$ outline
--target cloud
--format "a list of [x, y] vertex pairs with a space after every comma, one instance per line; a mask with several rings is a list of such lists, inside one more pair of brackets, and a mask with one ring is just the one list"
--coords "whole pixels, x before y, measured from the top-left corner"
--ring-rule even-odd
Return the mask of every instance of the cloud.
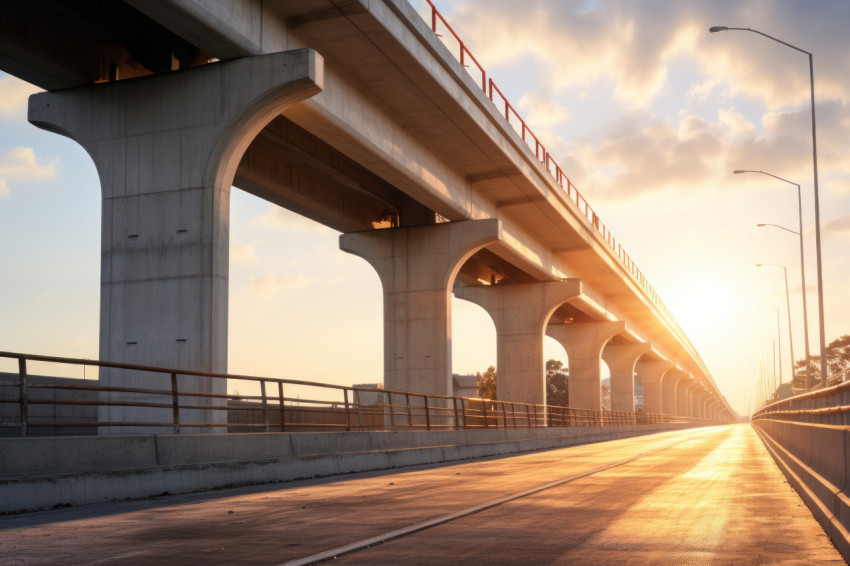
[[274, 204], [269, 204], [268, 208], [262, 213], [251, 219], [251, 224], [278, 229], [318, 234], [328, 232], [330, 228], [296, 213]]
[[280, 276], [268, 272], [258, 277], [251, 277], [248, 285], [250, 293], [263, 297], [270, 298], [277, 294], [281, 289], [290, 288], [301, 288], [306, 287], [310, 280], [300, 275], [293, 275], [287, 274]]
[[0, 118], [25, 118], [29, 96], [42, 90], [34, 85], [32, 85], [13, 76], [9, 75], [0, 78]]
[[58, 170], [59, 158], [55, 159], [46, 164], [39, 163], [32, 148], [24, 147], [16, 147], [0, 157], [0, 198], [8, 198], [10, 192], [9, 181], [15, 181], [19, 183], [28, 183], [54, 179], [58, 177]]
[[823, 224], [822, 231], [825, 234], [834, 234], [844, 236], [850, 236], [850, 215], [845, 215], [840, 217], [830, 220]]
[[230, 260], [237, 263], [248, 264], [252, 264], [257, 263], [258, 258], [254, 244], [242, 244], [235, 240], [231, 240], [229, 254]]

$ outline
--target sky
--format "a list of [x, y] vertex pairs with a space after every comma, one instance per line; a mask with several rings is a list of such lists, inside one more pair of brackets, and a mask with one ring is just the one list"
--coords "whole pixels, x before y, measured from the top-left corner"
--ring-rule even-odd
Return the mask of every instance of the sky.
[[[695, 345], [722, 392], [740, 414], [751, 408], [761, 365], [772, 371], [774, 347], [779, 351], [784, 381], [791, 375], [783, 270], [756, 263], [787, 266], [794, 358], [803, 358], [802, 292], [798, 236], [759, 223], [799, 229], [796, 187], [760, 174], [732, 175], [735, 169], [764, 170], [802, 185], [810, 350], [819, 352], [808, 56], [746, 30], [709, 34], [709, 26], [751, 27], [814, 53], [826, 342], [850, 331], [850, 142], [849, 114], [850, 40], [843, 27], [850, 18], [850, 3], [842, 1], [740, 0], [583, 0], [437, 0], [435, 4], [638, 265]], [[348, 384], [382, 381], [382, 302], [379, 278], [364, 260], [339, 251], [337, 233], [234, 188], [231, 203], [231, 247], [228, 366], [230, 372]], [[100, 234], [100, 186], [92, 161], [74, 141], [37, 129], [26, 122], [26, 98], [38, 89], [0, 73], [0, 350], [97, 359]], [[480, 372], [496, 362], [495, 329], [487, 314], [477, 306], [453, 299], [453, 372]], [[547, 338], [545, 357], [567, 360], [562, 348]], [[415, 0], [414, 6], [425, 14], [425, 1]]]

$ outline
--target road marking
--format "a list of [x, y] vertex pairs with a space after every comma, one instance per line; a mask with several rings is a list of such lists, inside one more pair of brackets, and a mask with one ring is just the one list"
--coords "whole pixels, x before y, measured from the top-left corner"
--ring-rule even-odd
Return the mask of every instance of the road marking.
[[402, 528], [302, 558], [289, 561], [277, 566], [303, 566], [314, 564], [405, 536], [486, 510], [511, 501], [518, 499], [614, 468], [624, 465], [657, 452], [667, 449], [683, 441], [677, 440], [654, 449], [625, 459], [598, 467], [594, 469], [496, 499], [451, 513], [430, 519]]

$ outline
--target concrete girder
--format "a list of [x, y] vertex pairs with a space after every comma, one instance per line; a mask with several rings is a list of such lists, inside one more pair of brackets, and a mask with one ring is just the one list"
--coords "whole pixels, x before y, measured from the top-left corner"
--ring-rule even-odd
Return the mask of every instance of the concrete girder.
[[499, 240], [502, 226], [497, 219], [487, 219], [341, 234], [339, 249], [366, 259], [377, 272], [382, 284], [384, 299], [384, 386], [388, 389], [451, 396], [451, 290], [455, 277], [465, 261], [481, 248]]
[[[243, 152], [262, 128], [289, 106], [322, 92], [323, 58], [310, 49], [303, 49], [212, 64], [165, 74], [33, 95], [29, 103], [29, 121], [38, 127], [73, 138], [90, 154], [99, 174], [102, 192], [102, 238], [100, 360], [214, 372], [227, 372], [227, 340], [229, 217], [230, 187]], [[106, 369], [99, 374], [102, 386], [170, 388], [169, 376]], [[101, 406], [100, 421], [170, 422], [170, 409]], [[193, 391], [223, 393], [225, 381], [180, 377], [182, 387]], [[224, 411], [188, 411], [184, 422], [221, 422]], [[134, 394], [112, 392], [103, 396], [118, 401]], [[133, 426], [132, 433], [147, 432], [149, 428]]]
[[640, 376], [643, 390], [643, 409], [645, 413], [662, 414], [662, 381], [664, 377], [675, 365], [672, 361], [666, 360], [638, 360], [635, 366], [635, 372]]
[[625, 331], [625, 321], [605, 321], [567, 324], [549, 324], [546, 328], [546, 334], [557, 340], [567, 352], [569, 364], [569, 391], [570, 405], [577, 408], [590, 409], [598, 411], [602, 410], [601, 380], [600, 363], [603, 349], [611, 338]]
[[[486, 310], [493, 320], [497, 335], [497, 399], [507, 401], [541, 404], [545, 403], [545, 370], [543, 356], [544, 329], [555, 310], [568, 301], [581, 295], [581, 281], [576, 278], [563, 281], [510, 285], [457, 286], [454, 291], [456, 297], [476, 303]], [[570, 390], [570, 404], [574, 406], [571, 385]], [[572, 357], [568, 360], [572, 369]]]
[[634, 383], [635, 365], [640, 357], [651, 350], [651, 345], [646, 343], [626, 344], [616, 344], [608, 343], [604, 348], [601, 356], [608, 366], [610, 371], [611, 403], [611, 409], [615, 411], [634, 412]]

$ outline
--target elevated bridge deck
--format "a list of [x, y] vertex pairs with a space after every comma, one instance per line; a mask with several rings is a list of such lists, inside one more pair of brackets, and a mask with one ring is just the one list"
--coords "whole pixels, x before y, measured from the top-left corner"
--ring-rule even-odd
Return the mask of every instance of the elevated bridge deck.
[[[512, 564], [687, 563], [732, 564], [771, 563], [823, 564], [844, 562], [819, 525], [786, 481], [748, 424], [685, 430], [514, 456], [291, 483], [283, 487], [243, 488], [0, 517], [0, 562], [33, 564], [134, 563], [180, 564], [191, 563], [261, 564], [304, 563], [337, 555], [336, 562], [351, 564]], [[398, 537], [381, 542], [394, 532]]]

